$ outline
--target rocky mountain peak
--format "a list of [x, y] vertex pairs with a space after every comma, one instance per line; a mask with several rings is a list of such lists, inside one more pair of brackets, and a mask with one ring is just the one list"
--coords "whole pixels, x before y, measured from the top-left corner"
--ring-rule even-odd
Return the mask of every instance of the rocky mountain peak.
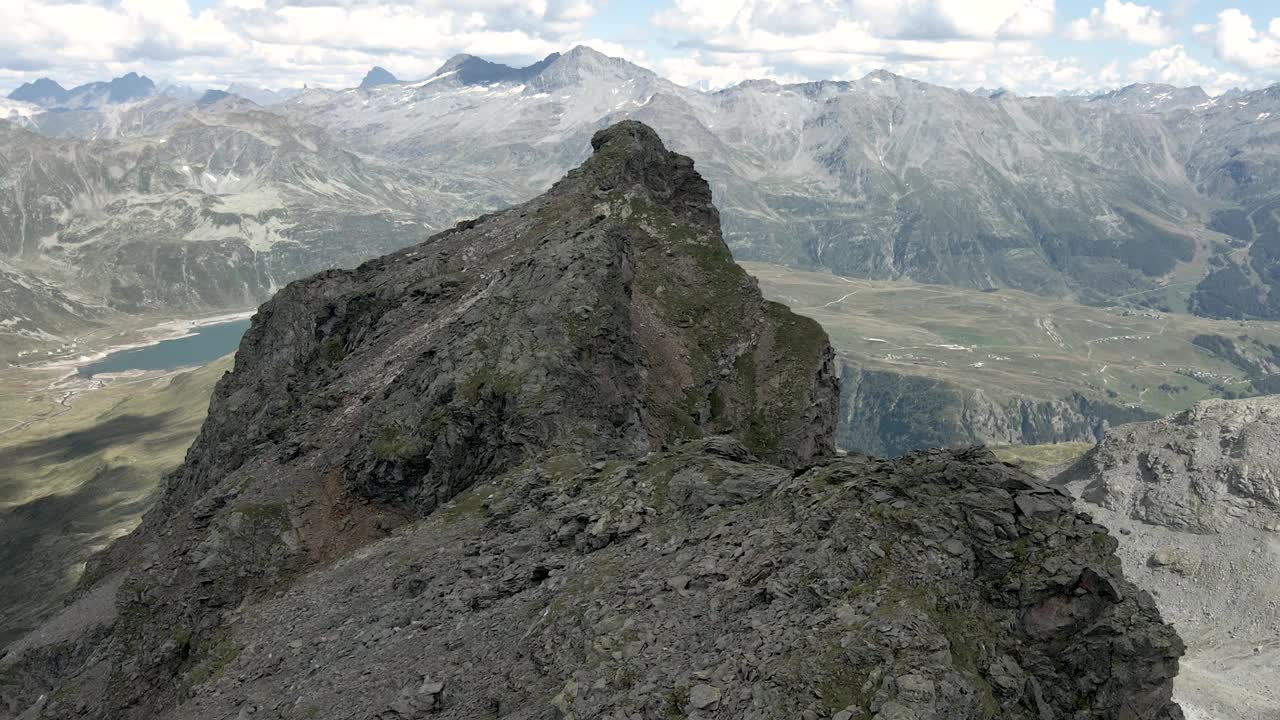
[[[218, 387], [210, 417], [174, 490], [173, 502], [189, 502], [247, 464], [275, 463], [271, 456], [251, 449], [264, 444], [314, 447], [326, 466], [344, 468], [342, 485], [356, 494], [427, 513], [470, 485], [552, 447], [634, 456], [688, 437], [724, 433], [741, 438], [752, 451], [781, 465], [800, 466], [831, 454], [837, 392], [826, 336], [816, 324], [762, 299], [754, 283], [733, 261], [721, 236], [709, 188], [688, 158], [668, 151], [651, 128], [627, 121], [596, 134], [593, 155], [540, 198], [510, 210], [462, 224], [419, 245], [342, 273], [327, 273], [290, 285], [264, 306], [242, 343], [236, 372]], [[280, 430], [281, 408], [309, 407]]]
[[156, 93], [155, 83], [150, 79], [135, 72], [130, 72], [123, 76], [114, 79], [107, 83], [107, 103], [122, 103], [152, 96]]
[[1086, 100], [1089, 104], [1105, 107], [1113, 111], [1145, 113], [1192, 108], [1211, 100], [1210, 96], [1199, 86], [1181, 87], [1158, 83], [1134, 83], [1118, 89], [1092, 95]]
[[589, 47], [580, 45], [563, 54], [546, 59], [536, 73], [529, 75], [528, 80], [532, 86], [544, 90], [551, 90], [596, 81], [617, 85], [641, 79], [650, 80], [656, 77], [653, 73], [624, 59], [607, 56]]
[[399, 81], [394, 75], [385, 69], [379, 66], [375, 66], [365, 76], [359, 86], [362, 90], [377, 86], [398, 83]]
[[49, 78], [45, 77], [23, 84], [9, 94], [8, 99], [32, 103], [38, 105], [47, 105], [59, 103], [65, 99], [68, 91], [57, 82]]
[[462, 85], [481, 85], [499, 83], [527, 82], [562, 57], [559, 53], [552, 53], [542, 60], [525, 67], [518, 68], [499, 63], [492, 62], [469, 54], [459, 54], [452, 57], [433, 74], [433, 78], [448, 78], [451, 82]]
[[208, 106], [230, 98], [235, 97], [232, 93], [222, 90], [211, 89], [204, 92], [196, 102], [197, 106]]
[[578, 171], [567, 176], [574, 179], [581, 172], [598, 191], [608, 192], [637, 183], [658, 202], [683, 218], [694, 221], [718, 234], [719, 217], [712, 203], [710, 187], [694, 168], [693, 161], [685, 156], [669, 152], [655, 131], [640, 121], [626, 120], [594, 133], [591, 142], [593, 154]]
[[781, 89], [783, 86], [775, 80], [764, 78], [750, 79], [744, 80], [729, 88], [717, 92], [723, 93], [734, 88], [770, 91]]

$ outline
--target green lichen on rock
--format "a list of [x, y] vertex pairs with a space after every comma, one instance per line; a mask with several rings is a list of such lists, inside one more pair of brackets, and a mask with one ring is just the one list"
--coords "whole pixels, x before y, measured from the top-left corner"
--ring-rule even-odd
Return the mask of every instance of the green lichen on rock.
[[234, 662], [243, 650], [243, 646], [235, 639], [229, 636], [223, 636], [216, 639], [213, 645], [207, 649], [203, 656], [191, 671], [188, 679], [191, 686], [196, 687], [215, 681], [220, 678], [230, 664]]
[[519, 378], [513, 373], [503, 372], [487, 367], [475, 371], [465, 377], [459, 389], [460, 396], [469, 402], [475, 402], [481, 399], [484, 394], [501, 395], [512, 395], [520, 390]]
[[411, 458], [421, 452], [422, 448], [421, 442], [413, 431], [398, 423], [390, 423], [381, 429], [371, 444], [371, 449], [376, 457], [385, 461], [398, 461]]

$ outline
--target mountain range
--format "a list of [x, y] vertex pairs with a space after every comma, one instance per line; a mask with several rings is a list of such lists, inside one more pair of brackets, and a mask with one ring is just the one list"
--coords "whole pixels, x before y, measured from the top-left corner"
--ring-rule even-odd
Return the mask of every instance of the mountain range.
[[[739, 257], [828, 270], [847, 276], [1020, 289], [1099, 304], [1123, 295], [1215, 316], [1273, 317], [1270, 216], [1274, 159], [1269, 148], [1280, 114], [1274, 89], [1218, 102], [1198, 91], [1139, 85], [1083, 101], [1073, 98], [983, 97], [876, 72], [856, 81], [785, 85], [755, 80], [710, 94], [684, 88], [623, 60], [580, 48], [524, 68], [510, 68], [467, 56], [454, 58], [428, 79], [349, 91], [309, 90], [279, 107], [278, 112], [325, 127], [355, 149], [404, 162], [428, 162], [440, 173], [484, 175], [507, 203], [530, 196], [580, 158], [585, 136], [604, 123], [628, 116], [650, 123], [704, 168], [723, 207], [729, 243]], [[1247, 227], [1231, 220], [1243, 212], [1255, 221]]]
[[[133, 136], [131, 111], [109, 116], [121, 122], [112, 141], [43, 136], [9, 124], [0, 124], [0, 183], [9, 189], [0, 198], [0, 253], [11, 266], [64, 289], [83, 303], [125, 313], [232, 308], [254, 305], [300, 274], [354, 263], [416, 241], [426, 229], [450, 223], [460, 208], [479, 205], [462, 191], [466, 184], [441, 182], [429, 176], [362, 157], [335, 146], [321, 130], [260, 111], [239, 112], [239, 100], [230, 95], [193, 109], [171, 99], [156, 99], [137, 115], [152, 124]], [[54, 115], [60, 121], [78, 116], [79, 110]], [[54, 324], [38, 329], [53, 333], [60, 328]]]
[[9, 99], [33, 104], [50, 109], [75, 109], [125, 103], [147, 98], [156, 94], [156, 84], [150, 79], [132, 72], [106, 82], [93, 82], [77, 86], [69, 90], [49, 78], [43, 78], [22, 85], [9, 94]]
[[[24, 116], [23, 124], [42, 134], [113, 142], [152, 136], [159, 142], [183, 118], [230, 112], [274, 114], [303, 135], [312, 125], [363, 158], [429, 173], [441, 187], [458, 188], [431, 201], [435, 218], [455, 218], [475, 209], [501, 207], [533, 196], [581, 159], [585, 141], [597, 128], [626, 117], [640, 119], [659, 129], [674, 147], [698, 160], [724, 212], [727, 240], [738, 257], [873, 279], [902, 279], [983, 289], [1007, 287], [1089, 303], [1133, 302], [1216, 317], [1280, 318], [1280, 238], [1274, 143], [1280, 117], [1280, 87], [1213, 100], [1198, 89], [1139, 84], [1087, 98], [1021, 98], [1005, 92], [985, 96], [934, 86], [878, 71], [855, 81], [792, 84], [753, 80], [716, 92], [692, 91], [626, 61], [580, 47], [519, 69], [461, 54], [423, 81], [406, 82], [377, 67], [358, 89], [308, 89], [265, 108], [231, 93], [196, 100], [163, 95], [148, 98], [155, 85], [135, 75], [64, 91], [54, 82], [36, 81], [13, 92], [13, 99], [58, 105], [59, 111]], [[21, 147], [2, 150], [12, 169], [23, 166]], [[84, 157], [118, 152], [107, 145], [83, 146]], [[41, 250], [29, 245], [12, 262], [26, 263]], [[30, 176], [20, 182], [39, 196], [42, 178]], [[257, 230], [248, 226], [227, 236], [246, 239]], [[164, 175], [190, 162], [151, 169]], [[230, 185], [219, 196], [246, 192]], [[50, 225], [45, 233], [74, 231]]]
[[[130, 102], [51, 110], [24, 103], [0, 133], [0, 249], [5, 267], [25, 282], [11, 283], [9, 335], [52, 352], [87, 323], [111, 323], [116, 314], [189, 313], [252, 307], [292, 279], [326, 267], [352, 266], [470, 216], [532, 198], [584, 158], [592, 133], [611, 122], [635, 117], [658, 129], [674, 148], [694, 158], [712, 188], [735, 257], [874, 281], [945, 284], [971, 293], [1019, 290], [1035, 294], [1014, 333], [1031, 337], [1026, 354], [993, 347], [987, 363], [944, 356], [997, 342], [968, 318], [948, 329], [914, 327], [908, 314], [889, 335], [859, 318], [838, 341], [847, 388], [840, 441], [848, 448], [891, 455], [928, 444], [1095, 440], [1111, 422], [1158, 417], [1202, 398], [1252, 394], [1274, 385], [1274, 375], [1183, 339], [1236, 336], [1251, 330], [1179, 320], [1189, 311], [1211, 318], [1280, 318], [1280, 232], [1276, 140], [1280, 87], [1208, 98], [1201, 90], [1139, 84], [1102, 94], [1027, 99], [1007, 92], [965, 93], [877, 71], [857, 80], [786, 84], [752, 80], [714, 93], [690, 90], [623, 60], [581, 46], [520, 69], [460, 54], [425, 79], [406, 81], [375, 68], [360, 87], [258, 96], [267, 106], [231, 91], [163, 93]], [[1115, 314], [1152, 315], [1149, 333]], [[1063, 318], [1082, 303], [1099, 307], [1076, 323]], [[944, 418], [929, 431], [902, 416]], [[69, 302], [54, 311], [49, 293], [31, 288], [54, 288]], [[993, 380], [992, 361], [1014, 373]], [[1273, 332], [1257, 329], [1260, 344], [1275, 343]], [[963, 307], [995, 309], [985, 301], [962, 300]], [[818, 304], [841, 303], [845, 290]]]

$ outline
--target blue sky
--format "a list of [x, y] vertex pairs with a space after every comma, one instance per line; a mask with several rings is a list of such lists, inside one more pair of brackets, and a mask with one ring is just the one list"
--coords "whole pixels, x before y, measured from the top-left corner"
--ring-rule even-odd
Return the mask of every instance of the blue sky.
[[467, 0], [0, 0], [0, 90], [46, 75], [69, 85], [135, 70], [159, 79], [201, 87], [223, 87], [235, 81], [271, 87], [302, 85], [351, 86], [375, 63], [405, 78], [421, 78], [458, 51], [519, 65], [580, 43], [634, 61], [685, 85], [716, 88], [749, 78], [766, 77], [784, 81], [858, 77], [878, 67], [931, 82], [958, 87], [1003, 87], [1025, 94], [1114, 87], [1134, 82], [1196, 83], [1215, 93], [1234, 86], [1257, 87], [1280, 81], [1280, 3], [1271, 0], [823, 0]]

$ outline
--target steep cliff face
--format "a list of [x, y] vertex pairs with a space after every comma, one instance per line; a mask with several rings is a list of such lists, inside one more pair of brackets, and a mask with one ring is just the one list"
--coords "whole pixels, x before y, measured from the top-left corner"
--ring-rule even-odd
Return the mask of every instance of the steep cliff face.
[[876, 370], [863, 370], [845, 363], [840, 367], [842, 386], [840, 425], [837, 435], [838, 446], [849, 451], [892, 457], [923, 448], [977, 445], [1025, 444], [1029, 445], [1066, 442], [1096, 442], [1110, 425], [1152, 419], [1148, 412], [1101, 402], [1077, 393], [1054, 400], [1012, 399], [1001, 403], [978, 389], [967, 388], [940, 380]]
[[817, 325], [767, 301], [727, 254], [706, 183], [644, 125], [623, 122], [594, 136], [592, 158], [535, 201], [472, 222], [349, 272], [328, 272], [293, 284], [261, 309], [213, 399], [202, 433], [142, 526], [91, 567], [80, 599], [0, 659], [0, 717], [189, 718], [259, 717], [392, 718], [782, 717], [1180, 719], [1169, 694], [1182, 644], [1145, 596], [1122, 578], [1106, 531], [1072, 510], [1070, 498], [979, 451], [932, 452], [893, 462], [831, 456], [838, 389], [826, 336]]
[[1188, 640], [1189, 652], [1175, 691], [1191, 717], [1242, 720], [1280, 716], [1280, 696], [1274, 683], [1280, 664], [1280, 396], [1231, 401], [1206, 401], [1167, 419], [1112, 428], [1102, 442], [1056, 479], [1080, 497], [1082, 506], [1121, 536], [1120, 554], [1128, 576], [1156, 595], [1162, 612]]

